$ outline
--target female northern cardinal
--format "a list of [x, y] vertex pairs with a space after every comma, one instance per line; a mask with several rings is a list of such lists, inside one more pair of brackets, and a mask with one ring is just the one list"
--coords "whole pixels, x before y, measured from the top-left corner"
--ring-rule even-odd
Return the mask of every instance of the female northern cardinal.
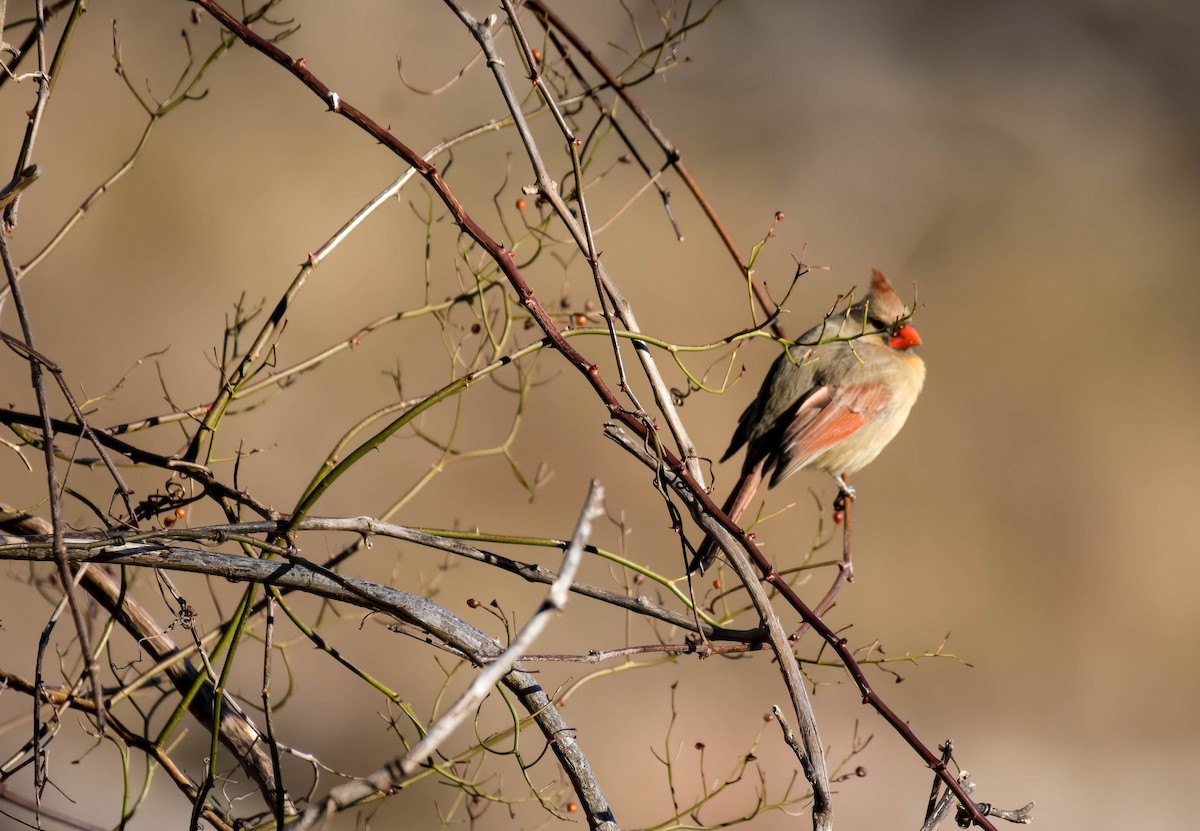
[[[771, 488], [802, 468], [817, 468], [833, 475], [843, 493], [853, 499], [856, 494], [843, 478], [869, 464], [902, 428], [926, 378], [924, 362], [911, 349], [922, 341], [912, 323], [902, 320], [908, 311], [884, 275], [873, 269], [871, 289], [865, 298], [843, 313], [829, 317], [803, 334], [798, 341], [819, 345], [795, 348], [778, 356], [754, 400], [744, 412], [722, 462], [746, 445], [747, 453], [740, 480], [722, 509], [736, 524], [768, 473]], [[706, 538], [688, 569], [702, 572], [710, 566], [717, 553], [714, 539]]]

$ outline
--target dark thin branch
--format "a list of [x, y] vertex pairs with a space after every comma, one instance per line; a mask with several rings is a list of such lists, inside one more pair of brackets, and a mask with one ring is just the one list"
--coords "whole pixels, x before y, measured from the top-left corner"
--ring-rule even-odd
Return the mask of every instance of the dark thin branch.
[[[80, 584], [99, 605], [104, 608], [163, 669], [171, 683], [181, 695], [187, 696], [200, 679], [200, 670], [185, 658], [164, 627], [129, 593], [126, 584], [103, 569], [90, 564], [98, 561], [68, 555], [73, 568], [78, 568]], [[217, 727], [222, 742], [255, 781], [269, 805], [273, 802], [275, 762], [264, 751], [267, 739], [231, 697], [223, 696], [220, 721]], [[23, 535], [27, 546], [30, 541], [48, 537], [51, 528], [45, 519], [15, 510], [0, 502], [0, 531]], [[189, 711], [206, 730], [213, 731], [214, 682], [211, 675], [190, 702]], [[43, 562], [47, 557], [46, 548], [35, 544], [24, 549], [33, 555], [21, 558]], [[19, 546], [0, 546], [0, 559], [12, 559]], [[284, 807], [288, 816], [297, 812], [285, 794]], [[7, 542], [10, 538], [0, 537], [0, 541]]]
[[[863, 703], [874, 708], [951, 790], [970, 815], [972, 820], [989, 831], [996, 831], [943, 763], [917, 736], [908, 723], [897, 715], [873, 689], [849, 647], [846, 639], [835, 632], [808, 607], [749, 537], [702, 491], [698, 493], [686, 478], [686, 471], [669, 464], [667, 469], [656, 468], [657, 473], [681, 496], [704, 531], [716, 539], [731, 561], [743, 551], [748, 553], [765, 582], [773, 586], [838, 655], [862, 695]], [[609, 425], [605, 434], [648, 466], [654, 467], [659, 461], [646, 452], [644, 443], [633, 439], [616, 425]]]
[[[274, 518], [281, 516], [278, 512], [241, 491], [219, 481], [212, 470], [202, 465], [146, 451], [106, 433], [102, 430], [95, 430], [88, 434], [80, 424], [57, 419], [49, 419], [49, 433], [37, 415], [0, 408], [0, 423], [33, 427], [43, 429], [43, 438], [37, 442], [45, 448], [52, 447], [52, 442], [45, 439], [46, 434], [52, 436], [55, 432], [81, 437], [89, 435], [107, 448], [124, 456], [134, 463], [152, 466], [175, 472], [199, 484], [208, 495], [216, 499], [225, 499], [248, 508], [264, 518]], [[148, 512], [135, 510], [135, 522], [146, 517]]]
[[[120, 739], [126, 744], [143, 752], [152, 758], [160, 765], [183, 795], [191, 802], [195, 802], [199, 795], [194, 785], [186, 773], [177, 766], [162, 746], [150, 740], [128, 727], [118, 718], [109, 714], [109, 724]], [[95, 701], [73, 695], [68, 691], [39, 687], [25, 679], [0, 668], [0, 686], [46, 701], [54, 706], [70, 708], [94, 716], [96, 712]], [[218, 831], [234, 831], [235, 826], [230, 818], [211, 805], [207, 805], [200, 815]], [[36, 804], [31, 805], [1, 786], [2, 798], [36, 811]], [[43, 806], [42, 813], [52, 817]]]
[[134, 508], [129, 498], [133, 492], [124, 481], [107, 451], [76, 401], [58, 365], [28, 345], [0, 331], [0, 339], [28, 360], [37, 362], [53, 375], [62, 395], [67, 402], [81, 430], [82, 435], [94, 446], [105, 467], [117, 486], [117, 491], [126, 506], [128, 521], [132, 523], [136, 521]]
[[[737, 264], [744, 278], [749, 277], [749, 267], [731, 236], [695, 179], [682, 161], [681, 152], [655, 123], [628, 90], [627, 85], [603, 63], [585, 41], [581, 38], [541, 0], [527, 0], [525, 5], [531, 9], [548, 29], [552, 27], [563, 35], [566, 39], [606, 81], [635, 115], [658, 144], [670, 165], [684, 182], [707, 217], [728, 251]], [[756, 298], [765, 314], [771, 315], [776, 307], [757, 280], [749, 278]], [[778, 337], [786, 337], [777, 319], [772, 324], [772, 329]]]
[[[98, 664], [92, 649], [87, 625], [75, 588], [75, 579], [68, 564], [63, 534], [64, 522], [62, 516], [62, 491], [57, 480], [53, 442], [53, 431], [41, 361], [30, 358], [29, 365], [43, 432], [49, 438], [45, 443], [44, 454], [53, 539], [54, 559], [63, 593], [70, 609], [79, 643], [85, 673], [89, 676], [96, 705], [97, 729], [103, 734], [105, 723], [105, 713], [102, 684], [99, 677]], [[18, 284], [16, 268], [9, 249], [6, 229], [0, 227], [0, 255], [22, 329], [25, 347], [31, 352], [35, 349], [31, 320]], [[37, 735], [38, 707], [34, 706], [35, 735]], [[43, 768], [40, 763], [35, 766], [35, 771], [41, 772]], [[39, 649], [39, 666], [42, 653]], [[35, 756], [41, 752], [35, 748]]]

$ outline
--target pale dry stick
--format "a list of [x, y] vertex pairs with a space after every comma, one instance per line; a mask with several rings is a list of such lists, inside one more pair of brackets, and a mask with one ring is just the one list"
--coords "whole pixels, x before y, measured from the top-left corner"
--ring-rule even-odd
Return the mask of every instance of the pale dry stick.
[[[308, 255], [298, 274], [280, 299], [230, 379], [226, 381], [217, 397], [204, 411], [204, 418], [189, 447], [188, 459], [194, 461], [198, 454], [202, 437], [206, 430], [211, 431], [215, 420], [233, 400], [241, 383], [252, 375], [252, 368], [283, 321], [284, 316], [309, 275], [327, 256], [376, 210], [397, 194], [418, 171], [411, 166], [396, 180], [363, 206], [315, 251]], [[493, 120], [436, 145], [421, 157], [428, 162], [460, 143], [488, 132], [499, 130], [504, 124], [504, 120]]]
[[594, 519], [602, 515], [603, 486], [593, 479], [558, 574], [539, 607], [500, 656], [491, 660], [475, 678], [468, 689], [408, 752], [361, 780], [347, 783], [332, 790], [323, 802], [312, 805], [303, 814], [297, 825], [297, 831], [305, 831], [335, 810], [342, 809], [378, 793], [388, 794], [416, 774], [449, 737], [482, 703], [504, 676], [510, 672], [549, 623], [551, 616], [564, 608], [576, 572]]
[[530, 75], [531, 83], [547, 106], [566, 142], [575, 181], [575, 195], [579, 210], [580, 223], [574, 223], [574, 217], [559, 194], [557, 184], [551, 179], [504, 70], [505, 62], [498, 56], [491, 30], [497, 21], [494, 15], [481, 22], [475, 20], [453, 0], [446, 0], [479, 43], [497, 82], [506, 105], [513, 117], [535, 174], [537, 192], [554, 207], [556, 213], [574, 238], [577, 246], [585, 256], [591, 270], [602, 315], [608, 328], [620, 387], [630, 399], [635, 409], [640, 412], [645, 411], [629, 384], [609, 308], [610, 300], [600, 276], [598, 255], [591, 230], [583, 179], [577, 148], [580, 142], [563, 117], [560, 108], [548, 91], [536, 68], [537, 64], [520, 28], [511, 4], [503, 4], [510, 24], [518, 42], [518, 47]]
[[[592, 266], [597, 280], [603, 288], [600, 299], [607, 295], [623, 325], [630, 332], [640, 335], [640, 328], [632, 308], [599, 261], [589, 224], [580, 225], [560, 196], [545, 166], [498, 54], [488, 26], [476, 20], [453, 0], [445, 0], [475, 37], [484, 51], [534, 170], [539, 191], [551, 204]], [[634, 350], [650, 384], [658, 409], [662, 413], [679, 451], [694, 479], [703, 486], [703, 471], [693, 443], [677, 412], [668, 387], [663, 380], [652, 354], [646, 345], [635, 339]], [[569, 145], [573, 145], [574, 138], [546, 84], [535, 81], [534, 85], [553, 114]], [[577, 182], [577, 198], [581, 207], [581, 215], [586, 216], [582, 182]], [[518, 34], [528, 66], [534, 66], [523, 34]], [[521, 32], [514, 11], [509, 18], [516, 32]], [[626, 387], [624, 391], [637, 404], [632, 391]], [[611, 330], [613, 325], [611, 317], [607, 322]]]
[[802, 767], [807, 768], [808, 764], [808, 756], [807, 752], [795, 735], [787, 721], [780, 707], [772, 704], [770, 711], [780, 728], [784, 741], [796, 756]]
[[[1015, 824], [1029, 824], [1033, 823], [1032, 811], [1035, 806], [1035, 802], [1030, 802], [1020, 808], [1014, 809], [1003, 809], [988, 803], [980, 802], [979, 807], [985, 815], [999, 818]], [[956, 814], [956, 823], [961, 827], [965, 827], [971, 821], [964, 808], [960, 805]]]
[[[118, 544], [102, 550], [68, 550], [71, 563], [97, 562], [204, 574], [237, 582], [251, 581], [291, 589], [387, 614], [401, 621], [414, 624], [466, 654], [479, 667], [499, 658], [504, 649], [492, 638], [429, 599], [386, 586], [333, 573], [295, 556], [289, 564], [241, 556], [180, 547], [149, 544]], [[593, 769], [578, 744], [576, 736], [532, 674], [514, 667], [501, 682], [520, 699], [521, 705], [531, 714], [572, 784], [591, 828], [600, 831], [616, 831], [617, 827]], [[42, 562], [52, 560], [53, 554], [43, 546], [28, 546], [19, 551], [6, 547], [0, 549], [0, 559]]]

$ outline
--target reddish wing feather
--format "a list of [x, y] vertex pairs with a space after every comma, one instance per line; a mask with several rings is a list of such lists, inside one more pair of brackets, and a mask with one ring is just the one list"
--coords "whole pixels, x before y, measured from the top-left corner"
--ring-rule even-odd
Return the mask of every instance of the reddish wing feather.
[[877, 383], [835, 387], [823, 387], [815, 392], [803, 404], [785, 433], [783, 444], [784, 452], [773, 478], [773, 485], [809, 464], [815, 457], [846, 439], [885, 409], [892, 395], [889, 386]]

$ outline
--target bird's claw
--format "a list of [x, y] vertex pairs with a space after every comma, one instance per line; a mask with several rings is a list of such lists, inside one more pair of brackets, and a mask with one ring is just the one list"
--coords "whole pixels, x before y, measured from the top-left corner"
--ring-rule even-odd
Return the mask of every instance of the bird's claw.
[[835, 480], [839, 487], [839, 491], [834, 502], [834, 511], [844, 511], [845, 505], [847, 499], [854, 501], [857, 497], [855, 489], [845, 481], [843, 477], [839, 476], [834, 476]]

